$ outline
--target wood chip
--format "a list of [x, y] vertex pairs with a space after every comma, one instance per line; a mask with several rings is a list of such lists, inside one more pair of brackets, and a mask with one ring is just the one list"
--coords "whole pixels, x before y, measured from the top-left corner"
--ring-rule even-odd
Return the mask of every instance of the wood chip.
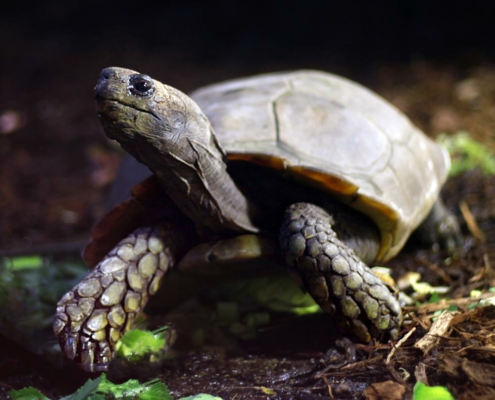
[[363, 392], [364, 398], [367, 400], [399, 400], [403, 399], [406, 390], [405, 386], [390, 380], [385, 382], [375, 383], [366, 388]]
[[449, 328], [450, 322], [454, 316], [451, 312], [444, 311], [433, 324], [428, 333], [420, 340], [413, 346], [421, 350], [426, 354], [438, 343], [440, 337], [441, 337], [447, 332]]

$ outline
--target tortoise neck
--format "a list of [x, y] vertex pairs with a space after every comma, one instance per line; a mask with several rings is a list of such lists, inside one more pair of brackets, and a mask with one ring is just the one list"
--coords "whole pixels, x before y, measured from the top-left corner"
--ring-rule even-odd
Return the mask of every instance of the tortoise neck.
[[167, 168], [158, 168], [153, 170], [161, 182], [168, 194], [181, 210], [195, 222], [200, 230], [210, 230], [220, 234], [234, 231], [249, 232], [256, 232], [260, 230], [251, 222], [251, 216], [253, 212], [253, 207], [238, 188], [226, 170], [226, 165], [223, 161], [220, 165], [214, 165], [211, 159], [207, 162], [202, 162], [201, 157], [198, 157], [198, 163], [193, 167], [186, 165], [180, 161], [172, 160], [172, 164]]
[[[161, 146], [159, 142], [149, 147], [148, 138], [141, 136], [135, 137], [133, 142], [120, 141], [123, 148], [153, 171], [170, 197], [183, 212], [196, 223], [200, 231], [212, 231], [221, 235], [234, 231], [255, 233], [260, 230], [252, 223], [251, 219], [254, 214], [254, 207], [239, 189], [227, 171], [226, 158], [212, 131], [209, 144], [191, 139], [186, 140], [180, 151], [173, 153], [169, 152], [166, 146]], [[207, 128], [212, 129], [208, 122]]]

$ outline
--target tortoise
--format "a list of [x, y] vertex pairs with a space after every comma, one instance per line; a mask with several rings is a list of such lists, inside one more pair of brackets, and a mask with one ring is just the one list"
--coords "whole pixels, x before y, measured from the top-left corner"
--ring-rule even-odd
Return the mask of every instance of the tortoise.
[[[458, 244], [459, 230], [456, 220], [446, 209], [439, 197], [439, 192], [448, 174], [450, 162], [447, 152], [418, 129], [396, 108], [363, 86], [333, 74], [310, 70], [276, 73], [234, 80], [201, 88], [189, 96], [146, 75], [127, 69], [113, 67], [102, 70], [95, 88], [97, 112], [107, 136], [118, 141], [125, 150], [151, 170], [153, 176], [134, 187], [131, 198], [112, 209], [94, 229], [84, 257], [92, 271], [59, 301], [54, 324], [54, 331], [66, 356], [91, 371], [104, 370], [113, 356], [115, 343], [132, 325], [137, 315], [157, 291], [166, 271], [208, 270], [213, 265], [223, 265], [225, 275], [236, 275], [237, 264], [256, 266], [260, 260], [269, 259], [285, 265], [297, 284], [311, 295], [325, 313], [333, 317], [342, 331], [360, 341], [397, 339], [402, 318], [401, 309], [396, 293], [373, 273], [369, 265], [387, 261], [398, 253], [415, 229], [429, 242], [437, 242], [451, 250]], [[173, 295], [185, 289], [169, 285], [167, 290]]]

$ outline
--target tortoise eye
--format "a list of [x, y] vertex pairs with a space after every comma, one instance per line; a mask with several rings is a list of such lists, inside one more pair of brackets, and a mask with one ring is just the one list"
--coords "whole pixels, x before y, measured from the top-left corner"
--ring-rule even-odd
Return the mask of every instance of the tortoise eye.
[[129, 88], [130, 92], [136, 95], [141, 96], [151, 96], [154, 92], [155, 89], [153, 81], [149, 76], [142, 74], [137, 74], [131, 76], [129, 80]]

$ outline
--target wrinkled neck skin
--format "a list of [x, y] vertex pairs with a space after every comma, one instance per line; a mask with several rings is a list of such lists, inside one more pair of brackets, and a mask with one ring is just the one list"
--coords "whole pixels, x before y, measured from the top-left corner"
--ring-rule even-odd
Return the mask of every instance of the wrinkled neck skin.
[[251, 223], [252, 208], [243, 194], [239, 190], [226, 170], [225, 154], [217, 141], [210, 123], [199, 107], [188, 96], [177, 90], [154, 80], [155, 92], [152, 97], [142, 98], [133, 95], [122, 85], [127, 75], [136, 72], [117, 68], [109, 69], [115, 76], [108, 77], [108, 72], [104, 83], [101, 77], [96, 87], [97, 107], [104, 129], [109, 137], [118, 140], [122, 147], [139, 161], [147, 165], [159, 178], [168, 194], [181, 210], [196, 223], [200, 231], [213, 231], [219, 235], [238, 231], [258, 232], [258, 228]]
[[221, 150], [213, 144], [207, 147], [191, 139], [187, 144], [190, 152], [194, 153], [194, 160], [189, 160], [185, 157], [172, 156], [158, 152], [151, 157], [149, 153], [147, 159], [142, 161], [147, 164], [160, 180], [171, 198], [198, 226], [201, 231], [203, 227], [218, 233], [227, 233], [233, 231], [242, 231], [257, 232], [258, 230], [252, 223], [250, 219], [250, 206], [247, 200], [239, 190], [226, 170], [226, 166]]

